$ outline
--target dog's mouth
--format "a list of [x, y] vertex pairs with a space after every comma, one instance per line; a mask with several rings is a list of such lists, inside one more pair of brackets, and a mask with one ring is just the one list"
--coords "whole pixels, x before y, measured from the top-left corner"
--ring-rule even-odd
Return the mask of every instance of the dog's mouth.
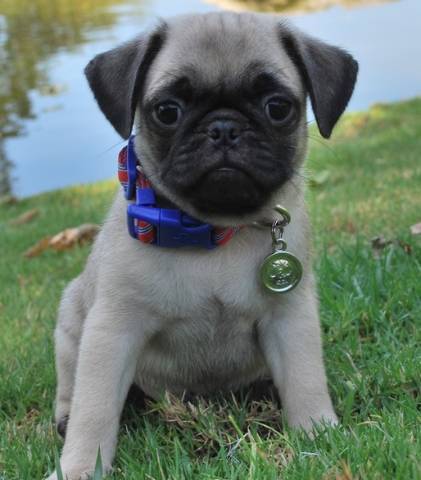
[[265, 196], [256, 181], [244, 170], [240, 168], [231, 166], [222, 166], [208, 171], [201, 177], [189, 191], [188, 195], [196, 207], [198, 209], [205, 212], [223, 214], [243, 214], [254, 210], [260, 207], [264, 200]]
[[282, 167], [283, 163], [268, 149], [264, 150], [259, 149], [255, 152], [247, 148], [244, 152], [235, 150], [217, 152], [213, 155], [201, 154], [193, 157], [181, 156], [171, 163], [169, 168], [165, 173], [165, 180], [174, 193], [190, 205], [205, 218], [207, 214], [222, 216], [243, 216], [251, 214], [262, 208], [269, 199], [274, 190], [279, 189], [288, 178], [286, 169]]

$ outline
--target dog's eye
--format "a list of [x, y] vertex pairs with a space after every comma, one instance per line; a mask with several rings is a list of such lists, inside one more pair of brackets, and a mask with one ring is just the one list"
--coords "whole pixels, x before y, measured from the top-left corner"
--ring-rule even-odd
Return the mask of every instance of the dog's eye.
[[293, 111], [293, 107], [292, 103], [287, 100], [280, 98], [272, 98], [266, 103], [265, 107], [265, 111], [270, 120], [276, 123], [282, 123], [286, 122], [290, 118]]
[[155, 115], [159, 122], [165, 125], [170, 126], [174, 126], [179, 120], [181, 116], [181, 107], [177, 103], [173, 102], [165, 102], [160, 104], [155, 107]]

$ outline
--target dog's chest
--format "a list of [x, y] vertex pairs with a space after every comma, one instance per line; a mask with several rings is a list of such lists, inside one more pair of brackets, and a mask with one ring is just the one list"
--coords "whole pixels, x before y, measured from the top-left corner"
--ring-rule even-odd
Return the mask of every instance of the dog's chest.
[[264, 367], [258, 341], [257, 324], [270, 308], [267, 297], [262, 290], [258, 278], [258, 267], [262, 254], [250, 251], [245, 257], [239, 250], [231, 249], [231, 251], [202, 253], [185, 257], [164, 252], [155, 258], [156, 268], [147, 285], [143, 286], [143, 297], [148, 304], [147, 308], [154, 317], [155, 330], [142, 355], [142, 363], [139, 367], [139, 383], [152, 393], [166, 389], [178, 392], [188, 390], [203, 393], [223, 388], [234, 388], [255, 378]]
[[185, 253], [166, 249], [150, 249], [139, 267], [148, 275], [140, 276], [138, 288], [142, 298], [149, 308], [162, 318], [170, 322], [177, 318], [197, 318], [201, 316], [215, 319], [239, 317], [259, 317], [270, 305], [270, 298], [262, 287], [259, 276], [259, 268], [265, 255], [270, 248], [270, 243], [266, 248], [260, 244], [253, 248], [249, 244], [244, 248], [244, 242], [233, 240], [231, 245], [208, 252], [202, 250]]

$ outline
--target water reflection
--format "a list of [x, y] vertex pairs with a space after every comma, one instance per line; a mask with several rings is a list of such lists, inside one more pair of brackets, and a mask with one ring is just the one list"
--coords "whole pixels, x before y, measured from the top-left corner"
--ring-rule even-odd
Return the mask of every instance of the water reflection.
[[38, 0], [2, 0], [0, 4], [0, 70], [1, 74], [0, 99], [0, 195], [11, 192], [12, 183], [12, 162], [6, 158], [5, 139], [25, 134], [25, 121], [35, 118], [32, 105], [31, 97], [32, 91], [37, 91], [42, 95], [54, 95], [60, 92], [60, 86], [50, 84], [49, 75], [49, 61], [52, 55], [56, 53], [62, 48], [73, 50], [79, 45], [88, 41], [95, 29], [110, 26], [116, 21], [117, 13], [108, 7], [123, 3], [123, 0], [56, 0], [52, 1]]
[[[361, 67], [358, 84], [349, 106], [349, 110], [361, 110], [376, 102], [399, 100], [421, 94], [421, 68], [416, 59], [421, 58], [420, 0], [157, 0], [0, 0], [0, 195], [11, 190], [18, 196], [25, 196], [78, 183], [86, 183], [113, 177], [115, 173], [115, 159], [122, 144], [121, 139], [101, 114], [83, 77], [83, 68], [93, 56], [133, 37], [157, 18], [189, 12], [202, 12], [215, 10], [229, 2], [242, 9], [294, 11], [293, 23], [309, 34], [349, 50], [358, 58]], [[331, 8], [297, 15], [298, 10], [325, 7], [335, 4]], [[341, 7], [367, 6], [350, 10]]]
[[263, 12], [308, 12], [320, 10], [336, 5], [339, 5], [347, 7], [354, 7], [379, 3], [384, 2], [397, 1], [395, 0], [205, 0], [220, 7], [237, 11], [242, 10], [251, 10]]

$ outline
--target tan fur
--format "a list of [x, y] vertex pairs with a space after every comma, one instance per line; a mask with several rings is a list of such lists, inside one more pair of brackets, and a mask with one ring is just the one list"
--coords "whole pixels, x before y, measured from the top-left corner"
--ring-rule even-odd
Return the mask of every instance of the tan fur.
[[[180, 395], [185, 390], [202, 393], [239, 388], [266, 374], [271, 375], [279, 391], [288, 425], [310, 430], [314, 423], [337, 421], [328, 392], [323, 364], [317, 301], [309, 251], [309, 228], [304, 201], [303, 183], [300, 175], [295, 175], [259, 212], [247, 218], [221, 219], [214, 215], [204, 219], [215, 224], [239, 224], [273, 216], [272, 206], [279, 202], [290, 210], [292, 221], [284, 233], [288, 248], [303, 262], [304, 276], [296, 290], [284, 295], [275, 295], [263, 289], [258, 277], [259, 266], [272, 249], [269, 230], [245, 228], [226, 246], [209, 251], [198, 249], [169, 249], [152, 247], [131, 239], [126, 230], [126, 202], [121, 191], [117, 196], [83, 272], [68, 286], [63, 295], [55, 334], [58, 383], [56, 402], [56, 420], [71, 414], [61, 460], [62, 468], [69, 480], [78, 480], [92, 472], [99, 445], [104, 467], [110, 470], [115, 451], [120, 414], [130, 385], [135, 382], [148, 394], [158, 398], [166, 389]], [[299, 76], [291, 61], [277, 44], [273, 17], [255, 15], [213, 14], [205, 16], [184, 17], [171, 21], [168, 41], [152, 65], [145, 91], [148, 96], [166, 77], [165, 73], [184, 68], [185, 62], [203, 66], [203, 76], [214, 83], [221, 74], [235, 75], [245, 67], [244, 61], [257, 56], [266, 60], [281, 71], [293, 89], [304, 98], [305, 92]], [[154, 166], [152, 151], [142, 125], [135, 125], [138, 131], [136, 149], [144, 160], [144, 168], [158, 190], [173, 201], [180, 203], [160, 180]], [[304, 115], [300, 127], [301, 142], [297, 155], [298, 164], [303, 163], [306, 147], [306, 128]], [[190, 214], [198, 214], [190, 204], [180, 204]]]

